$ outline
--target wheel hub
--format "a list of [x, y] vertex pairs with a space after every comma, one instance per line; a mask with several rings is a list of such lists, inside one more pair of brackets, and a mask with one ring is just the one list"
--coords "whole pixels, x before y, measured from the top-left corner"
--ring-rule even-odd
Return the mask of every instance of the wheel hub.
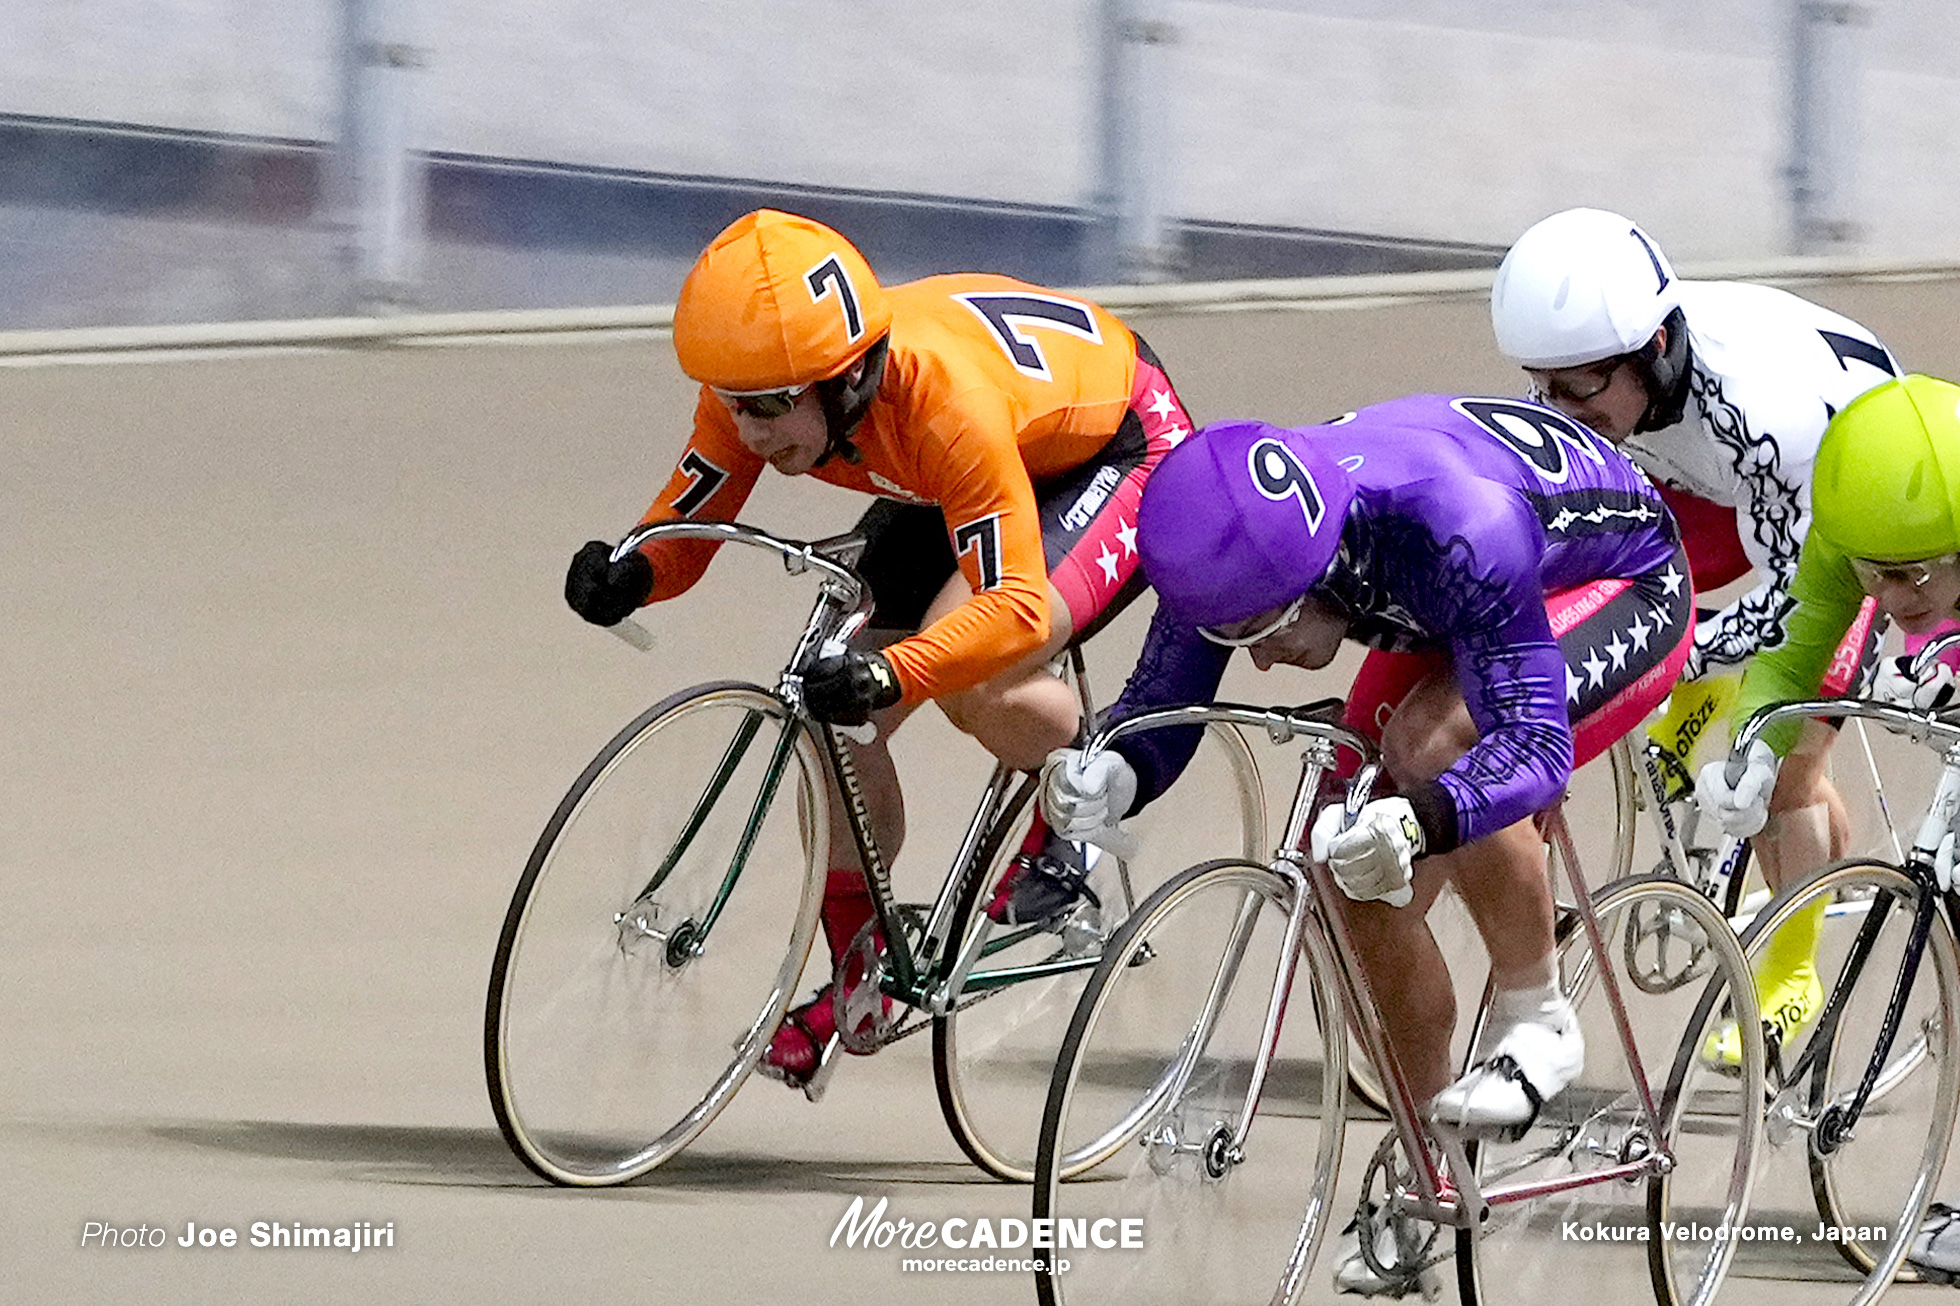
[[671, 912], [656, 901], [642, 898], [614, 917], [617, 933], [617, 945], [622, 954], [631, 957], [658, 956], [669, 966], [678, 968], [697, 956], [695, 944], [699, 932], [697, 924], [690, 918], [671, 920]]

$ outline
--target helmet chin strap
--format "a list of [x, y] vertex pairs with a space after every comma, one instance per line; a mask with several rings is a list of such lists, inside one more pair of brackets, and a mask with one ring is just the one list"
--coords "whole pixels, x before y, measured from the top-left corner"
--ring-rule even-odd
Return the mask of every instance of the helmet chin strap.
[[811, 466], [814, 468], [824, 466], [834, 455], [848, 465], [856, 465], [861, 461], [862, 453], [849, 437], [838, 437], [833, 435], [828, 445]]
[[1651, 401], [1634, 428], [1636, 433], [1659, 431], [1677, 424], [1684, 416], [1689, 393], [1691, 366], [1689, 337], [1683, 313], [1678, 308], [1669, 314], [1661, 329], [1667, 339], [1658, 347], [1652, 341], [1640, 351], [1638, 363]]
[[816, 390], [828, 431], [828, 445], [812, 467], [823, 466], [834, 454], [847, 464], [856, 465], [862, 454], [851, 438], [864, 416], [881, 383], [889, 353], [889, 336], [875, 342], [853, 367], [838, 376], [817, 383]]

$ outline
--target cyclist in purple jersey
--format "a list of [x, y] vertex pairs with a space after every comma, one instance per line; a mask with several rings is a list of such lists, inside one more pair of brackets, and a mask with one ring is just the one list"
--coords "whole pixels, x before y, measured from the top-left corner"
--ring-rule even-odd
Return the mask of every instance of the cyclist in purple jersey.
[[[1472, 1134], [1520, 1130], [1581, 1069], [1584, 1045], [1553, 968], [1553, 908], [1535, 816], [1558, 801], [1575, 763], [1596, 755], [1665, 697], [1691, 647], [1693, 596], [1675, 525], [1653, 484], [1609, 443], [1554, 411], [1519, 399], [1417, 396], [1372, 406], [1327, 425], [1290, 430], [1247, 421], [1211, 425], [1166, 457], [1142, 499], [1138, 547], [1160, 603], [1139, 661], [1111, 717], [1214, 696], [1233, 647], [1249, 647], [1256, 665], [1327, 666], [1344, 638], [1427, 660], [1379, 734], [1394, 794], [1371, 801], [1349, 829], [1335, 805], [1313, 827], [1312, 856], [1327, 861], [1349, 898], [1349, 920], [1398, 1057], [1435, 1122]], [[1195, 748], [1196, 733], [1155, 731], [1124, 740], [1093, 761], [1063, 749], [1045, 767], [1043, 805], [1058, 832], [1093, 841], [1173, 783]], [[1452, 1084], [1448, 1056], [1455, 1001], [1446, 966], [1422, 916], [1447, 880], [1454, 879], [1490, 950], [1497, 998], [1469, 1071]]]

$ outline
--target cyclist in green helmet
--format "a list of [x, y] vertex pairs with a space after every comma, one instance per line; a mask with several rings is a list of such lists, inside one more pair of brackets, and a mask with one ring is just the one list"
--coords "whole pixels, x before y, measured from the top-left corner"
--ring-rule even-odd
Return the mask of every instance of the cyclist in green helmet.
[[[1744, 676], [1732, 724], [1738, 726], [1765, 705], [1816, 697], [1833, 657], [1867, 594], [1906, 636], [1908, 650], [1960, 614], [1960, 385], [1916, 373], [1872, 388], [1833, 417], [1817, 450], [1811, 487], [1812, 521], [1790, 592], [1794, 606], [1785, 621], [1785, 639], [1759, 652]], [[1722, 760], [1705, 766], [1697, 779], [1697, 802], [1735, 836], [1753, 836], [1763, 827], [1778, 768], [1803, 731], [1802, 721], [1786, 721], [1768, 731], [1752, 746], [1743, 775], [1731, 786]], [[1947, 707], [1956, 697], [1952, 667], [1939, 661], [1915, 675], [1909, 656], [1880, 660], [1868, 694], [1922, 710]], [[1801, 919], [1811, 951], [1822, 920], [1821, 911]], [[1942, 846], [1942, 878], [1951, 876], [1952, 839]]]
[[[1797, 604], [1787, 623], [1788, 639], [1756, 657], [1745, 676], [1733, 723], [1738, 725], [1763, 705], [1812, 697], [1840, 636], [1868, 593], [1911, 640], [1960, 615], [1960, 385], [1918, 374], [1870, 390], [1839, 413], [1828, 427], [1814, 464], [1813, 519], [1790, 594]], [[1780, 755], [1797, 737], [1799, 722], [1768, 730], [1752, 751], [1744, 776], [1730, 787], [1721, 761], [1704, 768], [1697, 782], [1698, 800], [1734, 833], [1747, 834], [1759, 828]], [[1908, 1252], [1908, 1261], [1927, 1278], [1946, 1283], [1960, 1279], [1960, 1207], [1936, 1202]], [[1913, 676], [1909, 657], [1883, 662], [1870, 694], [1924, 710], [1948, 707], [1956, 697], [1953, 671], [1941, 662]], [[1952, 884], [1955, 839], [1951, 833], [1941, 844], [1935, 868], [1943, 887]]]

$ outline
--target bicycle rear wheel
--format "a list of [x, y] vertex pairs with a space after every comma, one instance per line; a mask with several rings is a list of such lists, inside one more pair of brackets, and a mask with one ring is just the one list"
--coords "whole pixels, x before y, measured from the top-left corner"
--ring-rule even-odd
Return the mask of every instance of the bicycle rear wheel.
[[1794, 1070], [1771, 1102], [1767, 1125], [1772, 1155], [1802, 1160], [1822, 1228], [1843, 1233], [1821, 1237], [1867, 1280], [1863, 1301], [1890, 1283], [1935, 1192], [1960, 1096], [1960, 1067], [1949, 1043], [1960, 995], [1960, 959], [1944, 913], [1936, 911], [1898, 1026], [1858, 1120], [1847, 1129], [1842, 1118], [1873, 1063], [1885, 1012], [1900, 978], [1917, 892], [1911, 878], [1886, 863], [1860, 859], [1829, 866], [1778, 897], [1752, 924], [1743, 941], [1754, 959], [1781, 925], [1822, 900], [1826, 905], [1817, 963], [1828, 993], [1842, 993], [1840, 1014], [1820, 1020], [1779, 1055], [1781, 1066]]
[[[1113, 937], [1070, 1022], [1042, 1118], [1032, 1213], [1056, 1229], [1055, 1262], [1036, 1276], [1043, 1306], [1064, 1302], [1183, 1303], [1288, 1302], [1296, 1300], [1321, 1239], [1343, 1138], [1345, 1072], [1340, 997], [1321, 982], [1332, 966], [1316, 916], [1304, 920], [1305, 974], [1297, 974], [1285, 941], [1294, 892], [1283, 876], [1245, 861], [1215, 861], [1191, 868], [1164, 885]], [[1271, 1060], [1260, 1057], [1276, 980], [1297, 977]], [[1246, 1120], [1248, 1085], [1261, 1064], [1269, 1071], [1239, 1154], [1228, 1145]], [[1127, 1220], [1136, 1245], [1098, 1246], [1097, 1237], [1121, 1243]], [[1072, 1183], [1062, 1176], [1092, 1166]], [[1325, 1012], [1324, 1028], [1309, 1016]]]
[[[1593, 901], [1603, 947], [1598, 949], [1581, 921], [1568, 922], [1558, 949], [1559, 969], [1587, 1039], [1586, 1069], [1566, 1090], [1545, 1103], [1534, 1125], [1519, 1142], [1479, 1144], [1472, 1150], [1482, 1190], [1494, 1205], [1482, 1230], [1458, 1232], [1458, 1280], [1463, 1303], [1567, 1303], [1577, 1285], [1598, 1294], [1637, 1284], [1665, 1306], [1706, 1306], [1721, 1285], [1746, 1214], [1761, 1127], [1762, 1048], [1759, 1031], [1744, 1037], [1739, 1076], [1718, 1075], [1695, 1054], [1736, 1002], [1748, 1020], [1754, 1010], [1754, 992], [1740, 945], [1720, 913], [1694, 890], [1666, 876], [1638, 876], [1601, 889]], [[1672, 1169], [1611, 1178], [1601, 1172], [1645, 1160], [1663, 1147], [1673, 1157]], [[1573, 1184], [1568, 1188], [1521, 1201], [1506, 1201], [1502, 1188], [1532, 1181]], [[1615, 989], [1624, 1005], [1634, 1057], [1626, 1055], [1612, 1001]], [[1651, 1101], [1660, 1127], [1657, 1133], [1643, 1103]]]
[[826, 836], [821, 757], [811, 735], [780, 699], [758, 687], [731, 683], [696, 687], [650, 708], [603, 748], [562, 800], [531, 855], [507, 913], [493, 964], [486, 1014], [485, 1061], [491, 1101], [505, 1139], [532, 1170], [557, 1183], [590, 1187], [621, 1183], [657, 1167], [704, 1130], [754, 1068], [783, 1015], [814, 938]]
[[[1236, 727], [1217, 723], [1206, 728], [1192, 761], [1179, 782], [1179, 792], [1206, 800], [1208, 819], [1192, 822], [1190, 803], [1158, 803], [1132, 821], [1140, 852], [1126, 863], [1105, 854], [1091, 873], [1090, 884], [1100, 905], [1083, 904], [1049, 929], [996, 925], [985, 910], [1019, 850], [1034, 814], [1032, 802], [1014, 812], [992, 836], [992, 857], [986, 874], [974, 878], [955, 918], [964, 953], [980, 950], [973, 972], [979, 981], [960, 993], [952, 1010], [933, 1022], [933, 1066], [942, 1112], [955, 1139], [974, 1164], [998, 1178], [1025, 1183], [1033, 1178], [1037, 1135], [1055, 1059], [1071, 1015], [1105, 944], [1136, 906], [1135, 894], [1146, 895], [1174, 871], [1207, 856], [1259, 857], [1266, 851], [1264, 799], [1255, 757]], [[997, 985], [989, 977], [1006, 977], [1016, 968], [1069, 963], [1075, 968]]]

